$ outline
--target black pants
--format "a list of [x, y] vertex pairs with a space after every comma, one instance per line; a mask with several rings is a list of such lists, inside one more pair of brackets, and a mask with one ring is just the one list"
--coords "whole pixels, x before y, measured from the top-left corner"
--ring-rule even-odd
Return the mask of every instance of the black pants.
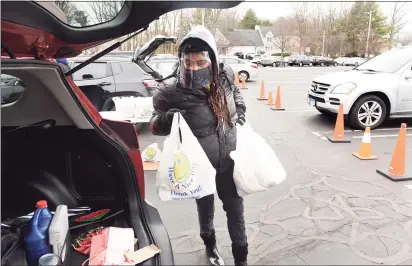
[[[232, 159], [230, 165], [224, 172], [217, 172], [216, 177], [217, 194], [223, 203], [223, 208], [226, 213], [228, 230], [232, 242], [232, 246], [243, 247], [247, 246], [247, 240], [244, 216], [243, 198], [238, 196], [233, 178], [234, 163]], [[213, 220], [214, 216], [214, 194], [196, 200], [200, 226], [200, 231], [201, 235], [208, 235], [213, 234], [214, 230]]]

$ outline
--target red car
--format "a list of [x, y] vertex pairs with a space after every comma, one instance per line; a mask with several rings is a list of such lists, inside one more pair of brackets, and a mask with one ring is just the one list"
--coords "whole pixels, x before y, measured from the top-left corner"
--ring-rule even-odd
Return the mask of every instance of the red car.
[[[67, 58], [79, 55], [82, 51], [116, 38], [138, 31], [165, 13], [182, 8], [229, 8], [237, 5], [241, 2], [210, 2], [204, 1], [182, 2], [169, 1], [161, 2], [125, 1], [117, 16], [108, 22], [84, 27], [74, 27], [67, 24], [42, 4], [30, 1], [2, 1], [1, 17], [2, 45], [2, 56], [9, 56], [10, 60], [2, 58], [1, 73], [18, 78], [24, 82], [24, 91], [16, 98], [1, 105], [2, 154], [1, 158], [2, 176], [2, 223], [33, 211], [35, 202], [41, 199], [47, 200], [52, 211], [59, 205], [64, 204], [71, 208], [87, 206], [93, 209], [111, 209], [111, 216], [104, 222], [110, 226], [133, 228], [139, 248], [153, 244], [160, 248], [161, 253], [146, 261], [142, 265], [174, 265], [173, 254], [168, 234], [156, 209], [145, 201], [145, 180], [138, 137], [132, 123], [103, 119], [90, 101], [68, 76], [79, 69], [74, 68], [65, 74], [61, 66], [46, 58]], [[87, 257], [80, 255], [70, 247], [70, 265], [80, 265]], [[36, 59], [17, 59], [23, 57]]]

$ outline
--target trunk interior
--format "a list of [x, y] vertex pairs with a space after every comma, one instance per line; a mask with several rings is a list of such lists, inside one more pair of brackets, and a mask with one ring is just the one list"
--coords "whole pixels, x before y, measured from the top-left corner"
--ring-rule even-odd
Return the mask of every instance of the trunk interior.
[[[47, 200], [50, 211], [54, 211], [57, 206], [62, 204], [67, 205], [69, 209], [83, 206], [87, 206], [94, 210], [110, 208], [109, 219], [102, 222], [70, 230], [71, 240], [66, 244], [69, 244], [68, 264], [79, 265], [88, 258], [73, 250], [70, 246], [70, 242], [80, 233], [98, 226], [132, 227], [128, 210], [121, 170], [117, 168], [116, 158], [105, 147], [107, 146], [94, 130], [81, 130], [73, 126], [58, 126], [49, 128], [35, 127], [23, 128], [11, 131], [11, 127], [2, 127], [2, 197], [2, 224], [12, 224], [23, 220], [14, 218], [34, 212], [36, 202], [43, 199]], [[15, 256], [4, 264], [11, 265], [21, 265], [24, 261], [24, 256]], [[72, 221], [69, 226], [76, 226], [79, 224]]]
[[[174, 265], [173, 254], [168, 234], [157, 210], [144, 200], [144, 175], [136, 132], [132, 124], [104, 119], [98, 122], [93, 122], [95, 109], [86, 108], [92, 103], [85, 102], [86, 97], [71, 80], [65, 78], [58, 64], [43, 61], [2, 59], [2, 74], [14, 76], [24, 81], [25, 87], [18, 100], [10, 104], [1, 102], [1, 160], [2, 256], [2, 265], [26, 265], [23, 238], [26, 227], [31, 217], [26, 216], [36, 210], [35, 203], [40, 200], [47, 200], [49, 209], [53, 212], [58, 205], [67, 205], [69, 211], [69, 232], [66, 242], [69, 251], [65, 265], [81, 265], [88, 257], [74, 250], [71, 246], [79, 235], [99, 226], [108, 226], [132, 228], [137, 239], [135, 250], [152, 244], [157, 245], [162, 253], [145, 261], [140, 265]], [[84, 214], [103, 209], [110, 209], [109, 213], [97, 222], [79, 223], [73, 220], [81, 215], [70, 216], [78, 207], [87, 207], [91, 209]]]

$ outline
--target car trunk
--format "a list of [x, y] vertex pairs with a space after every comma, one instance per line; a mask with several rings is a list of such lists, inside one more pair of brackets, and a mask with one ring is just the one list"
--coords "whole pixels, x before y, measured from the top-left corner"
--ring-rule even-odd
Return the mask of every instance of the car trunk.
[[[81, 130], [75, 127], [66, 126], [62, 127], [58, 126], [45, 129], [38, 127], [29, 128], [11, 131], [9, 127], [2, 127], [2, 212], [2, 223], [7, 223], [17, 217], [25, 215], [34, 211], [34, 203], [42, 199], [47, 200], [50, 210], [55, 210], [57, 206], [63, 204], [71, 208], [76, 208], [82, 206], [87, 206], [94, 210], [109, 208], [112, 213], [123, 212], [103, 224], [108, 226], [131, 227], [129, 210], [125, 197], [126, 192], [122, 178], [123, 174], [117, 161], [116, 154], [93, 130]], [[78, 265], [87, 258], [71, 248], [73, 255], [71, 264]], [[72, 230], [72, 235], [79, 233], [82, 229]]]
[[[107, 208], [111, 210], [106, 221], [88, 226], [80, 226], [70, 218], [70, 237], [68, 241], [70, 265], [79, 265], [88, 258], [71, 248], [70, 244], [79, 233], [100, 225], [133, 228], [137, 240], [137, 248], [154, 244], [162, 249], [162, 254], [146, 261], [145, 265], [173, 264], [173, 257], [167, 233], [156, 210], [144, 201], [144, 178], [142, 165], [135, 165], [136, 161], [141, 163], [140, 154], [135, 131], [132, 124], [106, 120], [93, 121], [92, 116], [77, 117], [83, 112], [87, 113], [87, 109], [79, 108], [80, 104], [72, 89], [76, 91], [73, 84], [67, 82], [56, 64], [38, 61], [20, 60], [2, 60], [2, 72], [18, 76], [26, 82], [25, 90], [17, 102], [11, 105], [2, 105], [1, 163], [2, 167], [2, 224], [17, 226], [22, 229], [21, 237], [30, 218], [17, 218], [35, 211], [35, 203], [39, 200], [47, 200], [50, 210], [54, 211], [58, 205], [67, 205], [69, 209], [87, 206], [93, 211]], [[21, 265], [24, 261], [23, 244], [4, 265]], [[40, 110], [36, 115], [48, 115], [35, 124], [27, 122], [32, 118], [31, 114], [36, 111], [26, 109], [34, 105], [33, 110]], [[70, 97], [63, 99], [65, 106], [60, 106], [55, 97], [65, 93]], [[87, 117], [90, 123], [78, 123]], [[21, 108], [26, 111], [16, 115]], [[71, 113], [63, 113], [67, 108]], [[26, 222], [20, 227], [21, 221]], [[99, 126], [86, 126], [95, 124]]]

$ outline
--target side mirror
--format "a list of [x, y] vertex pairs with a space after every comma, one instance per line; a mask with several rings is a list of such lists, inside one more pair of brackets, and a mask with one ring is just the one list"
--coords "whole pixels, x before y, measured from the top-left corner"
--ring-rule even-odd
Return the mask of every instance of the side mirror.
[[82, 74], [82, 79], [93, 79], [94, 78], [93, 75], [89, 74], [84, 74], [83, 76]]
[[412, 69], [410, 72], [406, 74], [405, 79], [408, 80], [412, 79]]

